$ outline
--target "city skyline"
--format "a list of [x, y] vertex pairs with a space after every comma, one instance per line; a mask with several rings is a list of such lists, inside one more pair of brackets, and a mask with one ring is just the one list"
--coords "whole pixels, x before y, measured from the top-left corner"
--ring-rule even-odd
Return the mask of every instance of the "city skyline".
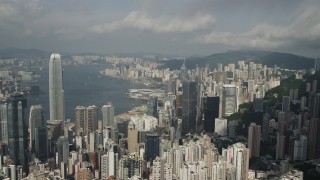
[[0, 3], [1, 37], [0, 49], [11, 47], [40, 49], [47, 51], [68, 52], [121, 53], [134, 52], [157, 53], [185, 56], [196, 55], [204, 55], [231, 50], [265, 50], [286, 52], [313, 57], [318, 55], [319, 43], [316, 39], [320, 37], [319, 26], [320, 22], [318, 9], [320, 2], [315, 0], [307, 1], [275, 1], [260, 1], [248, 0], [242, 1], [202, 0], [196, 3], [190, 0], [184, 1], [180, 0], [173, 2], [168, 0], [160, 1], [153, 0], [149, 1], [92, 1], [88, 2], [83, 0], [71, 1], [43, 1], [35, 0], [27, 2], [20, 0], [11, 1], [5, 0]]

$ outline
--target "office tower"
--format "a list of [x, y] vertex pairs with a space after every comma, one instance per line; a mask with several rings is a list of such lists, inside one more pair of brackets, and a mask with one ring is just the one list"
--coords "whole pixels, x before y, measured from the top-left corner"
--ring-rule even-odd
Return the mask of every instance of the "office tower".
[[218, 118], [219, 114], [219, 97], [217, 96], [209, 96], [206, 98], [206, 102], [204, 110], [204, 123], [203, 127], [206, 132], [213, 133], [215, 128], [215, 118]]
[[0, 107], [0, 129], [1, 127], [0, 136], [0, 143], [8, 144], [8, 129], [7, 124], [8, 118], [7, 113], [8, 113], [6, 104], [1, 104]]
[[283, 159], [284, 159], [284, 156], [285, 136], [279, 133], [277, 133], [277, 137], [276, 150], [276, 160]]
[[319, 57], [315, 59], [315, 68], [314, 66], [315, 70], [316, 71], [320, 71], [320, 58]]
[[260, 151], [260, 141], [261, 131], [261, 127], [260, 125], [256, 125], [256, 123], [251, 123], [248, 129], [248, 144], [249, 154], [249, 158], [254, 157], [259, 157]]
[[228, 125], [228, 137], [231, 139], [235, 139], [236, 137], [236, 129], [238, 125], [238, 122], [236, 121], [230, 121]]
[[249, 78], [254, 78], [254, 72], [256, 67], [254, 62], [250, 62], [248, 68], [248, 69]]
[[170, 93], [172, 94], [176, 94], [176, 81], [175, 79], [171, 79], [170, 77], [170, 80], [166, 82], [165, 92], [166, 96]]
[[283, 112], [287, 112], [290, 111], [290, 97], [288, 96], [283, 96], [282, 103], [282, 110]]
[[228, 116], [236, 112], [237, 112], [238, 108], [237, 97], [237, 90], [235, 85], [233, 84], [226, 84], [223, 86], [225, 90], [225, 111], [224, 115], [227, 116]]
[[182, 93], [180, 92], [179, 91], [176, 95], [176, 103], [175, 101], [176, 105], [175, 103], [176, 111], [176, 117], [178, 118], [182, 118]]
[[48, 128], [44, 126], [43, 127], [39, 127], [35, 129], [34, 134], [35, 132], [34, 138], [35, 136], [34, 145], [34, 149], [35, 157], [37, 157], [43, 163], [47, 161], [48, 155]]
[[114, 107], [110, 102], [109, 104], [102, 106], [101, 110], [102, 114], [102, 120], [103, 128], [108, 127], [113, 127], [114, 125]]
[[64, 96], [63, 81], [63, 77], [61, 59], [59, 54], [53, 53], [50, 58], [49, 67], [49, 92], [50, 112], [50, 120], [61, 120], [63, 121], [62, 126], [63, 124], [62, 131], [64, 128], [65, 113], [64, 110]]
[[129, 125], [128, 123], [128, 149], [129, 153], [137, 152], [138, 146], [137, 148], [138, 144], [138, 132], [136, 128], [135, 130], [135, 123], [134, 125], [133, 121], [130, 121]]
[[308, 107], [310, 114], [311, 117], [316, 118], [320, 116], [320, 93], [314, 94], [316, 93], [310, 93], [309, 96], [309, 103]]
[[28, 144], [28, 134], [26, 114], [27, 102], [26, 98], [22, 95], [17, 93], [8, 97], [6, 101], [5, 108], [7, 112], [6, 115], [8, 136], [8, 147], [9, 155], [12, 160], [14, 165], [22, 165], [25, 172], [27, 170], [28, 158], [27, 154]]
[[270, 115], [266, 114], [263, 115], [262, 131], [262, 137], [263, 141], [267, 141], [269, 136], [269, 125]]
[[145, 153], [145, 157], [146, 161], [152, 162], [156, 157], [160, 155], [160, 141], [159, 136], [155, 133], [151, 134], [147, 134], [146, 137]]
[[308, 142], [308, 149], [307, 156], [309, 160], [314, 159], [319, 157], [320, 155], [319, 153], [320, 149], [320, 123], [319, 119], [315, 118], [312, 118], [309, 122]]
[[34, 151], [35, 145], [35, 129], [38, 128], [44, 127], [44, 119], [42, 107], [41, 105], [32, 105], [30, 109], [29, 120], [29, 140], [30, 138], [29, 145], [29, 149], [32, 153]]
[[225, 88], [224, 88], [221, 86], [219, 86], [219, 118], [221, 118], [225, 116], [225, 112], [226, 100], [226, 93]]
[[49, 143], [48, 141], [49, 147], [49, 152], [52, 152], [52, 154], [55, 150], [55, 145], [61, 134], [63, 134], [61, 127], [62, 127], [62, 120], [49, 120], [48, 119], [47, 124], [49, 128], [48, 133], [48, 137]]
[[216, 118], [215, 121], [215, 133], [221, 136], [225, 136], [229, 135], [227, 133], [227, 119], [221, 118]]
[[182, 85], [183, 90], [182, 97], [182, 134], [184, 135], [190, 132], [196, 132], [197, 130], [197, 82], [193, 82], [187, 81], [189, 82], [183, 82], [183, 87]]
[[60, 136], [58, 140], [56, 145], [58, 156], [58, 163], [60, 166], [61, 162], [67, 163], [68, 162], [69, 154], [69, 147], [68, 138], [63, 136]]
[[185, 64], [185, 58], [184, 61], [181, 67], [180, 74], [180, 79], [182, 82], [187, 80], [188, 76], [188, 71]]
[[98, 129], [98, 110], [97, 106], [93, 105], [91, 106], [86, 107], [82, 106], [77, 106], [75, 109], [75, 115], [76, 127], [76, 131], [78, 135], [82, 133], [85, 135], [90, 134], [88, 133], [93, 132]]
[[121, 158], [119, 162], [119, 178], [122, 179], [128, 179], [132, 177], [133, 176], [137, 176], [141, 178], [142, 178], [142, 159], [138, 156], [135, 154], [131, 155], [126, 155]]
[[149, 97], [148, 106], [148, 115], [155, 117], [157, 117], [157, 111], [158, 97], [156, 96], [151, 96]]

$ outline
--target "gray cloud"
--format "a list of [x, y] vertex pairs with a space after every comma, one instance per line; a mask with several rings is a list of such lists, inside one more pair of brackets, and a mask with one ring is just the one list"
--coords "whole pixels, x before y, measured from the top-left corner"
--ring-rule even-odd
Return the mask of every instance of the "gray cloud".
[[26, 48], [37, 48], [47, 50], [82, 52], [127, 52], [144, 51], [184, 55], [195, 54], [209, 54], [234, 49], [256, 49], [293, 52], [305, 55], [318, 54], [320, 47], [320, 10], [320, 1], [314, 0], [303, 1], [299, 0], [270, 0], [266, 1], [248, 0], [239, 1], [235, 0], [194, 0], [132, 0], [126, 1], [76, 0], [0, 0], [0, 49], [12, 46]]
[[[197, 36], [194, 41], [198, 43], [209, 44], [218, 44], [223, 45], [230, 48], [240, 49], [244, 48], [263, 49], [270, 49], [272, 50], [280, 48], [286, 48], [299, 47], [303, 44], [305, 46], [311, 47], [318, 48], [320, 44], [319, 40], [320, 36], [320, 14], [317, 8], [313, 7], [308, 7], [296, 18], [294, 22], [287, 26], [274, 25], [270, 24], [259, 24], [254, 27], [248, 31], [244, 32], [222, 32], [214, 31], [208, 34]], [[315, 44], [316, 40], [319, 43]]]
[[113, 32], [117, 30], [125, 29], [129, 28], [141, 30], [146, 30], [158, 33], [182, 32], [190, 32], [195, 31], [201, 29], [205, 29], [212, 25], [216, 21], [212, 16], [208, 14], [204, 15], [200, 14], [197, 14], [189, 18], [184, 18], [164, 16], [155, 18], [149, 17], [147, 14], [135, 11], [132, 11], [123, 19], [119, 21], [113, 21], [115, 22], [100, 25], [96, 25], [89, 30], [97, 33], [109, 33]]

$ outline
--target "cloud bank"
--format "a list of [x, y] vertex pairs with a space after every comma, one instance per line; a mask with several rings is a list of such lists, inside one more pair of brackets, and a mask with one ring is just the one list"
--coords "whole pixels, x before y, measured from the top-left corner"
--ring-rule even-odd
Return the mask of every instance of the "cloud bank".
[[182, 32], [180, 33], [187, 32], [192, 32], [198, 30], [205, 29], [209, 27], [214, 24], [215, 20], [211, 15], [207, 14], [203, 15], [201, 14], [197, 14], [189, 18], [184, 18], [164, 16], [158, 17], [156, 18], [150, 17], [145, 13], [135, 11], [131, 11], [126, 17], [121, 20], [108, 23], [100, 25], [96, 25], [90, 29], [91, 32], [102, 33], [110, 33], [118, 30], [125, 29], [135, 29], [140, 30], [151, 31], [157, 33], [165, 33]]

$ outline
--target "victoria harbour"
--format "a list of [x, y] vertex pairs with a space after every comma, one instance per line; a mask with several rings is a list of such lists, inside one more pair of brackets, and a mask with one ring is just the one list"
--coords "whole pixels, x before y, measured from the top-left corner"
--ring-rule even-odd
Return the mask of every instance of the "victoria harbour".
[[[71, 119], [72, 122], [74, 118], [74, 110], [77, 105], [88, 106], [93, 104], [100, 107], [110, 102], [115, 106], [115, 115], [124, 113], [136, 106], [143, 104], [143, 100], [128, 99], [126, 96], [128, 89], [135, 88], [142, 88], [143, 84], [137, 84], [127, 80], [116, 79], [116, 78], [103, 77], [99, 75], [99, 71], [109, 66], [108, 64], [90, 64], [86, 65], [69, 65], [63, 66], [64, 90], [66, 119]], [[37, 82], [28, 83], [29, 86], [38, 85], [43, 93], [41, 94], [32, 94], [28, 95], [28, 106], [36, 104], [41, 104], [43, 108], [45, 119], [48, 119], [49, 110], [48, 77], [48, 68], [45, 67], [37, 72], [40, 76]]]

